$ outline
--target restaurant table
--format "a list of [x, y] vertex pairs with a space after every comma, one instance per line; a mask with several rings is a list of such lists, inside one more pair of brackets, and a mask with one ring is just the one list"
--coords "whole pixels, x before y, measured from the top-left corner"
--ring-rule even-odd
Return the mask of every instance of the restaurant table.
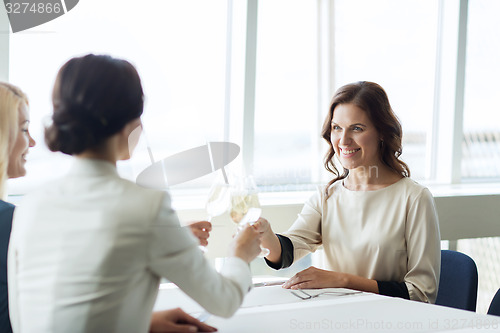
[[[330, 288], [326, 289], [305, 290], [312, 295], [326, 291], [346, 293], [345, 295], [327, 294], [308, 299], [302, 299], [292, 294], [291, 290], [283, 289], [279, 280], [270, 280], [268, 283], [254, 280], [255, 287], [247, 294], [241, 307], [233, 317], [227, 319], [211, 315], [204, 322], [217, 328], [219, 332], [281, 333], [286, 332], [455, 332], [459, 333], [476, 332], [500, 332], [500, 317], [480, 314], [473, 312], [369, 293], [352, 293], [347, 289]], [[154, 310], [163, 310], [178, 307], [196, 317], [206, 317], [207, 314], [202, 307], [192, 300], [173, 284], [161, 284]]]

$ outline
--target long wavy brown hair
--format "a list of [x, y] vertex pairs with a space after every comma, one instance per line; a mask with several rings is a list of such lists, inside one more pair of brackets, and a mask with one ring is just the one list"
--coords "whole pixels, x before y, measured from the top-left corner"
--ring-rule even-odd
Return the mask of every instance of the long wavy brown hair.
[[380, 160], [388, 167], [404, 177], [410, 177], [410, 171], [408, 165], [398, 158], [402, 153], [402, 128], [399, 120], [393, 111], [389, 102], [387, 94], [381, 86], [375, 83], [366, 81], [360, 81], [358, 82], [345, 85], [338, 89], [333, 98], [327, 115], [322, 128], [322, 136], [329, 145], [329, 150], [325, 156], [324, 163], [325, 168], [330, 172], [334, 174], [334, 178], [327, 185], [325, 191], [326, 199], [330, 196], [330, 188], [336, 181], [347, 178], [350, 170], [343, 168], [342, 172], [338, 170], [334, 162], [335, 151], [331, 142], [331, 132], [332, 128], [331, 124], [336, 106], [340, 104], [353, 104], [365, 111], [382, 138], [379, 145], [380, 149]]

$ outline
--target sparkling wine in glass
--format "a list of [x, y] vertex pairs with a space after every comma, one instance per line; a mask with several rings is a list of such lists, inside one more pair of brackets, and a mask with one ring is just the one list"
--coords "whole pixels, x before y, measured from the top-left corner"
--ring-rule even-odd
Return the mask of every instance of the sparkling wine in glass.
[[[238, 224], [238, 231], [240, 231], [248, 224], [253, 225], [259, 218], [261, 214], [261, 210], [260, 208], [256, 208], [250, 207], [247, 212], [242, 218]], [[270, 250], [266, 248], [261, 247], [261, 251], [258, 257], [265, 257], [270, 254]]]
[[[232, 220], [236, 223], [240, 223], [250, 208], [260, 208], [260, 204], [257, 192], [250, 192], [243, 190], [237, 190], [232, 192], [231, 199], [231, 206], [230, 215]], [[257, 219], [261, 216], [259, 215]]]
[[[231, 207], [230, 214], [232, 221], [238, 224], [238, 231], [242, 229], [247, 224], [253, 225], [260, 217], [261, 213], [260, 203], [259, 201], [257, 189], [252, 177], [246, 177], [243, 185], [232, 190], [231, 197]], [[270, 254], [269, 249], [261, 247], [261, 252], [258, 257], [264, 257]]]

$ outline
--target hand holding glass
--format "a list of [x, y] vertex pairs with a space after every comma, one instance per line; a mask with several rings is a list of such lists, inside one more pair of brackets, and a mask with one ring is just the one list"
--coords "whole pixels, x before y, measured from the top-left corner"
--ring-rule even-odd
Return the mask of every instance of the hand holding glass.
[[[244, 189], [242, 190], [236, 190], [232, 192], [231, 199], [231, 208], [230, 215], [233, 221], [238, 224], [238, 231], [240, 230], [247, 224], [253, 225], [259, 218], [261, 214], [261, 210], [257, 192], [255, 189]], [[258, 257], [264, 257], [270, 254], [269, 249], [261, 247], [261, 252]]]
[[[210, 222], [214, 216], [217, 216], [222, 214], [228, 209], [229, 205], [229, 198], [230, 192], [229, 185], [224, 183], [214, 183], [211, 188], [208, 197], [206, 204], [206, 211], [208, 215], [207, 221]], [[205, 253], [208, 251], [206, 246], [199, 245], [200, 249]]]

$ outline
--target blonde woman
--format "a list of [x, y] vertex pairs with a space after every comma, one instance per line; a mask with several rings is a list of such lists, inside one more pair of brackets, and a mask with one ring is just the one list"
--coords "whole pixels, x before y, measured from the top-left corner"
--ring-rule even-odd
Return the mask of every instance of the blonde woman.
[[30, 122], [28, 109], [29, 105], [27, 97], [18, 87], [4, 82], [0, 82], [0, 332], [12, 332], [9, 316], [7, 279], [7, 252], [11, 230], [12, 220], [14, 205], [4, 201], [6, 194], [6, 182], [8, 178], [16, 178], [24, 176], [26, 172], [25, 166], [26, 158], [29, 148], [34, 146], [35, 142], [30, 135], [28, 127]]

